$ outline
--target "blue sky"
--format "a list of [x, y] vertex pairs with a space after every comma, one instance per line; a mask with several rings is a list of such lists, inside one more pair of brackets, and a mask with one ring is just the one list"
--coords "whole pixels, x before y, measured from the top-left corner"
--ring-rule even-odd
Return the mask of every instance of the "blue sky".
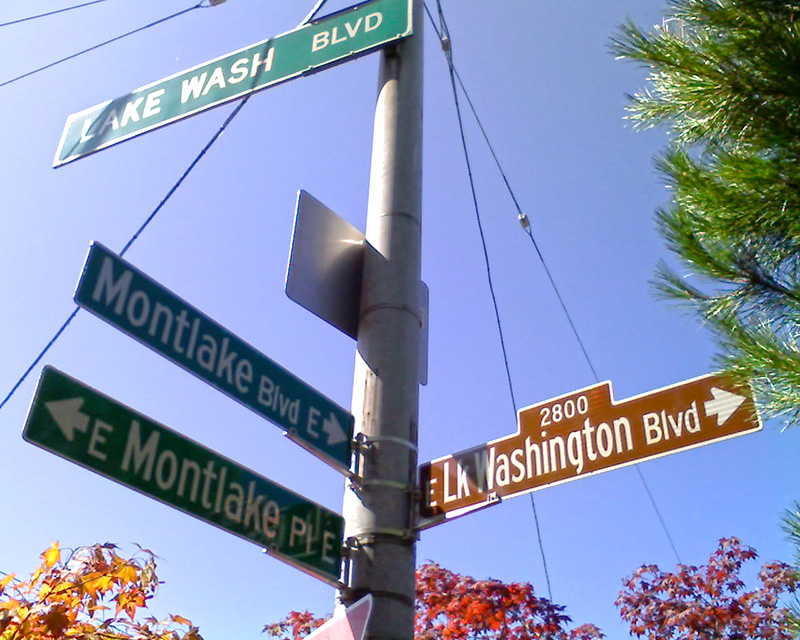
[[[625, 95], [644, 86], [644, 72], [608, 53], [609, 37], [627, 16], [645, 27], [659, 22], [664, 0], [611, 0], [601, 3], [443, 0], [458, 67], [601, 379], [611, 379], [618, 400], [713, 371], [714, 343], [696, 319], [653, 296], [650, 280], [659, 259], [669, 260], [651, 213], [669, 197], [651, 159], [666, 140], [662, 132], [635, 133], [624, 120]], [[0, 393], [3, 397], [73, 309], [72, 297], [90, 241], [120, 250], [234, 108], [226, 105], [54, 170], [52, 160], [67, 115], [295, 27], [314, 4], [310, 0], [230, 0], [217, 7], [197, 10], [0, 89], [5, 159], [0, 181], [4, 233], [0, 234], [0, 355]], [[350, 405], [355, 342], [287, 299], [283, 290], [296, 193], [303, 188], [362, 230], [365, 220], [377, 62], [373, 55], [255, 95], [125, 257], [133, 264], [343, 406]], [[33, 447], [20, 436], [42, 363], [0, 411], [0, 480], [7, 493], [0, 545], [0, 570], [26, 572], [54, 538], [66, 547], [112, 540], [132, 552], [134, 541], [157, 552], [163, 587], [153, 607], [191, 618], [206, 638], [259, 638], [261, 627], [294, 609], [330, 612], [334, 589], [260, 553], [259, 548]], [[420, 395], [420, 461], [430, 460], [515, 432], [515, 424], [443, 55], [426, 23], [423, 277], [430, 290], [429, 382]], [[43, 360], [189, 437], [335, 511], [341, 511], [342, 476], [281, 435], [277, 428], [83, 310]], [[768, 422], [762, 432], [641, 464], [683, 562], [701, 564], [722, 536], [738, 535], [767, 559], [791, 559], [778, 523], [797, 495], [796, 432]], [[594, 622], [612, 637], [628, 637], [613, 604], [623, 578], [644, 562], [674, 567], [675, 556], [634, 468], [625, 468], [534, 493], [553, 594], [577, 623]], [[517, 402], [527, 406], [595, 382], [473, 121], [465, 117], [478, 195]], [[531, 581], [542, 596], [548, 593], [528, 495], [422, 533], [417, 557], [477, 577]], [[126, 3], [111, 0], [79, 10], [0, 28], [0, 82], [188, 7], [192, 2]], [[8, 0], [0, 9], [0, 23], [68, 6], [71, 2]], [[330, 0], [326, 12], [348, 5]]]

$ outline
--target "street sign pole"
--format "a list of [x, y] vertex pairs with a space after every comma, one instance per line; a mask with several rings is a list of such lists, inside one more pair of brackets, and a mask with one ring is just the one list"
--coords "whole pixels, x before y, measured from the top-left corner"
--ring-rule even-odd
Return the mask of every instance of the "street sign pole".
[[366, 239], [376, 251], [366, 253], [363, 272], [352, 407], [356, 436], [361, 444], [357, 458], [356, 478], [347, 482], [343, 511], [349, 555], [345, 562], [344, 585], [338, 597], [346, 605], [371, 592], [375, 601], [368, 637], [412, 640], [414, 618], [415, 520], [418, 402], [418, 353], [421, 323], [420, 302], [422, 111], [423, 0], [412, 0], [414, 35], [382, 52], [373, 141], [373, 149], [366, 232]]

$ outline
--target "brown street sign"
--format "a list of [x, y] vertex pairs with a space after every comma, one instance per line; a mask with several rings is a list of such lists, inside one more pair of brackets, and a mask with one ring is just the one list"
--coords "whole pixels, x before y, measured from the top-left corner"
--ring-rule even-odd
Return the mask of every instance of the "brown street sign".
[[422, 518], [451, 517], [493, 502], [605, 471], [759, 430], [761, 425], [749, 387], [738, 386], [718, 375], [710, 374], [617, 402], [613, 400], [612, 387], [608, 381], [527, 407], [518, 412], [518, 433], [421, 465], [420, 484], [423, 491]]

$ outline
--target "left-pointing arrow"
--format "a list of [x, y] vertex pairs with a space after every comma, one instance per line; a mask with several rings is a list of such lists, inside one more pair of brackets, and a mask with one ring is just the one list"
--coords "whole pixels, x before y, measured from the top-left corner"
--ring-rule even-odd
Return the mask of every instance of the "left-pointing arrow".
[[57, 425], [69, 442], [74, 440], [75, 431], [86, 432], [90, 421], [90, 417], [80, 411], [84, 402], [83, 398], [77, 397], [68, 399], [46, 402], [45, 406]]

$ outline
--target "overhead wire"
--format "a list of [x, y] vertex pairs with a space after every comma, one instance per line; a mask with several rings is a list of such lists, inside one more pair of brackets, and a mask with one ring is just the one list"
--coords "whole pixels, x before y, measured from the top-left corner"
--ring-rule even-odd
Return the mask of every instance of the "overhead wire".
[[[452, 60], [452, 44], [441, 5], [441, 0], [436, 0], [441, 28], [437, 27], [436, 23], [426, 2], [425, 10], [445, 53], [452, 85], [464, 153], [468, 155], [455, 83], [457, 81], [488, 147], [518, 214], [518, 218], [524, 230], [529, 237], [586, 362], [596, 382], [601, 382], [597, 372], [541, 250], [534, 236], [528, 219], [521, 207], [468, 92]], [[480, 233], [489, 284], [498, 326], [502, 351], [513, 405], [516, 412], [512, 381], [497, 303], [492, 283], [487, 251], [477, 203], [469, 160], [467, 159], [468, 172]], [[681, 559], [669, 529], [640, 467], [638, 463], [634, 466], [669, 544], [679, 563]], [[531, 502], [549, 595], [552, 599], [546, 561], [539, 528], [539, 522], [535, 502], [531, 493]]]
[[[465, 162], [470, 184], [471, 194], [487, 272], [488, 285], [493, 304], [507, 377], [510, 395], [515, 419], [517, 406], [515, 398], [503, 333], [493, 281], [485, 236], [478, 203], [470, 159], [464, 134], [463, 122], [454, 78], [451, 52], [448, 43], [446, 52], [450, 71], [451, 83], [454, 97], [459, 128], [462, 139], [462, 144], [465, 156]], [[447, 37], [443, 35], [443, 40]]]
[[559, 290], [533, 234], [526, 214], [524, 214], [496, 153], [493, 145], [461, 78], [455, 68], [454, 73], [486, 144], [497, 167], [508, 192], [517, 211], [519, 220], [530, 239], [565, 315], [587, 363], [594, 377], [599, 380], [597, 373]]
[[23, 18], [10, 21], [4, 23], [0, 23], [0, 27], [4, 27], [46, 17], [96, 4], [107, 1], [105, 0], [92, 0], [92, 1], [52, 11]]
[[[429, 9], [425, 3], [425, 9], [444, 50], [447, 61], [461, 140], [470, 186], [471, 192], [484, 258], [490, 294], [492, 299], [509, 389], [515, 422], [517, 413], [517, 405], [514, 394], [513, 385], [496, 295], [495, 294], [487, 246], [483, 228], [466, 139], [456, 83], [456, 73], [452, 57], [452, 45], [440, 1], [437, 0], [440, 28], [437, 28]], [[552, 589], [535, 500], [532, 493], [530, 499], [534, 517], [534, 521], [543, 567], [549, 599], [552, 601]]]
[[549, 269], [541, 251], [533, 235], [528, 218], [525, 214], [519, 211], [519, 218], [523, 227], [530, 239], [543, 267], [547, 277], [562, 309], [587, 364], [596, 382], [600, 381], [598, 374], [582, 340], [570, 313], [567, 308], [559, 289]]
[[0, 88], [43, 71], [97, 49], [132, 35], [168, 21], [194, 10], [201, 8], [206, 8], [210, 5], [203, 5], [207, 0], [203, 0], [192, 6], [128, 32], [64, 57], [33, 70], [29, 71], [18, 76], [0, 83]]
[[298, 28], [303, 26], [307, 24], [312, 21], [323, 7], [326, 4], [327, 0], [317, 0], [316, 4], [312, 9], [301, 22], [298, 26]]
[[0, 571], [0, 576], [4, 576], [6, 578], [10, 578], [11, 582], [19, 584], [22, 582], [17, 578], [15, 577], [15, 573], [10, 574], [1, 570]]
[[[218, 139], [248, 101], [249, 95], [239, 101], [237, 105], [219, 128], [205, 145], [155, 208], [148, 216], [127, 242], [119, 253], [121, 258], [127, 252], [181, 185], [203, 157]], [[0, 410], [2, 409], [45, 355], [66, 329], [81, 309], [77, 305], [64, 322], [0, 403]]]
[[154, 210], [145, 220], [139, 228], [127, 242], [119, 254], [122, 258], [129, 249], [176, 191], [207, 152], [213, 145], [249, 100], [252, 95], [248, 95], [241, 99], [222, 124], [201, 150], [176, 182], [170, 189]]

